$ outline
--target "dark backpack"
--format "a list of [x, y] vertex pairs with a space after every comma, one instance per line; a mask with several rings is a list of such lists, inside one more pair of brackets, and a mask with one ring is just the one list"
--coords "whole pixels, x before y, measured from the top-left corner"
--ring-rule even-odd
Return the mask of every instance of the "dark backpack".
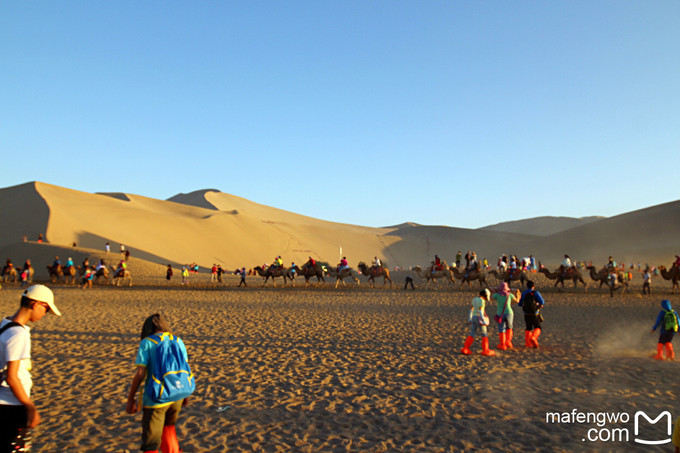
[[534, 291], [530, 291], [523, 296], [522, 305], [524, 313], [532, 315], [536, 314], [539, 308], [539, 305], [536, 299]]

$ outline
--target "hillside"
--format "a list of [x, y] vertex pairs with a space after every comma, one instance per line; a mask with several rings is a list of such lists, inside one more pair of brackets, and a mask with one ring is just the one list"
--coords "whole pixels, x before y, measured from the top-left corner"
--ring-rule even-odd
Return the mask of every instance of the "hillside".
[[[157, 264], [183, 264], [195, 262], [204, 267], [219, 264], [228, 269], [271, 262], [276, 255], [282, 255], [285, 262], [304, 263], [309, 256], [335, 264], [343, 254], [354, 264], [379, 257], [391, 265], [404, 267], [428, 264], [435, 254], [452, 263], [457, 251], [473, 250], [493, 264], [500, 254], [533, 255], [547, 265], [558, 264], [565, 253], [576, 259], [603, 262], [610, 254], [620, 261], [647, 261], [657, 264], [668, 263], [680, 249], [677, 227], [680, 223], [680, 201], [665, 204], [608, 218], [582, 218], [545, 217], [503, 223], [475, 230], [443, 226], [428, 226], [410, 222], [386, 228], [374, 228], [325, 221], [258, 204], [245, 199], [210, 189], [177, 195], [169, 200], [158, 200], [138, 195], [119, 193], [86, 193], [39, 182], [32, 182], [0, 190], [0, 211], [4, 219], [0, 226], [0, 250], [9, 253], [25, 234], [32, 242], [41, 233], [50, 245], [70, 248], [74, 242], [80, 248], [102, 251], [107, 241], [115, 252], [121, 243], [131, 250], [133, 257]], [[11, 256], [16, 262], [25, 256]]]
[[483, 230], [525, 234], [544, 237], [604, 219], [604, 217], [595, 216], [579, 218], [545, 216], [528, 219], [504, 222], [480, 228], [478, 229]]

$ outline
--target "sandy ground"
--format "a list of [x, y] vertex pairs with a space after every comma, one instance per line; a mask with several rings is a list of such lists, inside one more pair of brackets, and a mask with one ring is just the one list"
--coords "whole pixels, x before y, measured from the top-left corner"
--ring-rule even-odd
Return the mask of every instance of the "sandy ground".
[[[539, 350], [524, 348], [522, 309], [516, 308], [515, 351], [500, 351], [493, 359], [479, 355], [480, 341], [474, 343], [471, 357], [459, 353], [468, 330], [467, 313], [474, 291], [440, 285], [438, 289], [402, 291], [403, 277], [393, 289], [347, 288], [259, 288], [260, 279], [250, 278], [248, 289], [233, 287], [239, 281], [229, 276], [226, 286], [208, 287], [206, 274], [192, 280], [193, 287], [166, 286], [162, 278], [137, 279], [133, 287], [96, 287], [88, 291], [62, 285], [53, 285], [62, 317], [47, 316], [33, 328], [34, 394], [44, 422], [35, 430], [34, 452], [115, 452], [138, 451], [141, 416], [124, 413], [142, 321], [153, 312], [162, 312], [186, 343], [198, 388], [182, 415], [177, 429], [184, 452], [264, 451], [672, 451], [672, 447], [642, 447], [634, 443], [633, 414], [644, 410], [651, 418], [669, 410], [674, 419], [680, 415], [678, 400], [680, 362], [652, 361], [657, 335], [649, 333], [663, 296], [680, 308], [680, 297], [670, 295], [670, 287], [659, 282], [666, 295], [640, 296], [638, 286], [624, 296], [570, 289], [563, 293], [546, 288], [545, 326]], [[547, 412], [627, 413], [629, 423], [547, 423], [545, 413]], [[11, 284], [0, 289], [0, 312], [8, 316], [17, 307], [21, 289]], [[628, 429], [629, 441], [584, 441], [588, 434], [607, 437], [615, 427]], [[639, 434], [650, 439], [665, 438], [665, 426], [645, 424]], [[493, 328], [492, 345], [497, 345], [497, 332]]]

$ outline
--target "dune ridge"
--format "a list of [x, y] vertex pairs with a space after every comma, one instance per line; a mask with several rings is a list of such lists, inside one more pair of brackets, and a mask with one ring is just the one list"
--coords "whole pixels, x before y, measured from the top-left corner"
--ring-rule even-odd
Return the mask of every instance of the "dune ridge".
[[[326, 221], [255, 203], [240, 197], [209, 189], [174, 196], [165, 201], [139, 195], [119, 193], [87, 193], [40, 182], [32, 182], [0, 190], [0, 210], [6, 220], [0, 226], [0, 247], [16, 244], [25, 235], [33, 242], [41, 232], [50, 244], [102, 250], [108, 240], [114, 252], [123, 243], [136, 256], [158, 264], [195, 262], [202, 266], [221, 264], [224, 268], [249, 267], [272, 261], [275, 256], [282, 255], [286, 263], [302, 263], [309, 257], [334, 263], [344, 254], [354, 266], [360, 261], [370, 261], [376, 255], [392, 266], [427, 265], [435, 254], [452, 263], [457, 251], [475, 250], [480, 258], [487, 258], [492, 265], [500, 254], [533, 255], [545, 264], [556, 265], [566, 252], [575, 259], [603, 262], [612, 254], [618, 261], [668, 264], [680, 247], [676, 227], [680, 222], [680, 200], [608, 218], [597, 219], [589, 218], [578, 220], [575, 227], [546, 235], [545, 219], [508, 222], [512, 228], [502, 224], [475, 230], [445, 226], [428, 226], [410, 222], [390, 227], [376, 228]], [[565, 227], [564, 220], [558, 218], [550, 228]], [[509, 231], [521, 224], [525, 225], [525, 232]]]

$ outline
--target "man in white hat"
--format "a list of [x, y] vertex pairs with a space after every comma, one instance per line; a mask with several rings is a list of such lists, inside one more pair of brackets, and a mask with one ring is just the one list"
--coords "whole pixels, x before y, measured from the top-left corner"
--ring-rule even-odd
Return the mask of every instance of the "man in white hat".
[[30, 373], [31, 365], [31, 347], [30, 330], [26, 323], [37, 322], [49, 311], [60, 317], [62, 315], [54, 303], [54, 293], [46, 286], [38, 284], [29, 287], [22, 295], [19, 310], [13, 315], [0, 321], [0, 400], [0, 452], [15, 451], [23, 451], [24, 446], [30, 445], [30, 429], [38, 425], [42, 420], [30, 396], [32, 381]]

